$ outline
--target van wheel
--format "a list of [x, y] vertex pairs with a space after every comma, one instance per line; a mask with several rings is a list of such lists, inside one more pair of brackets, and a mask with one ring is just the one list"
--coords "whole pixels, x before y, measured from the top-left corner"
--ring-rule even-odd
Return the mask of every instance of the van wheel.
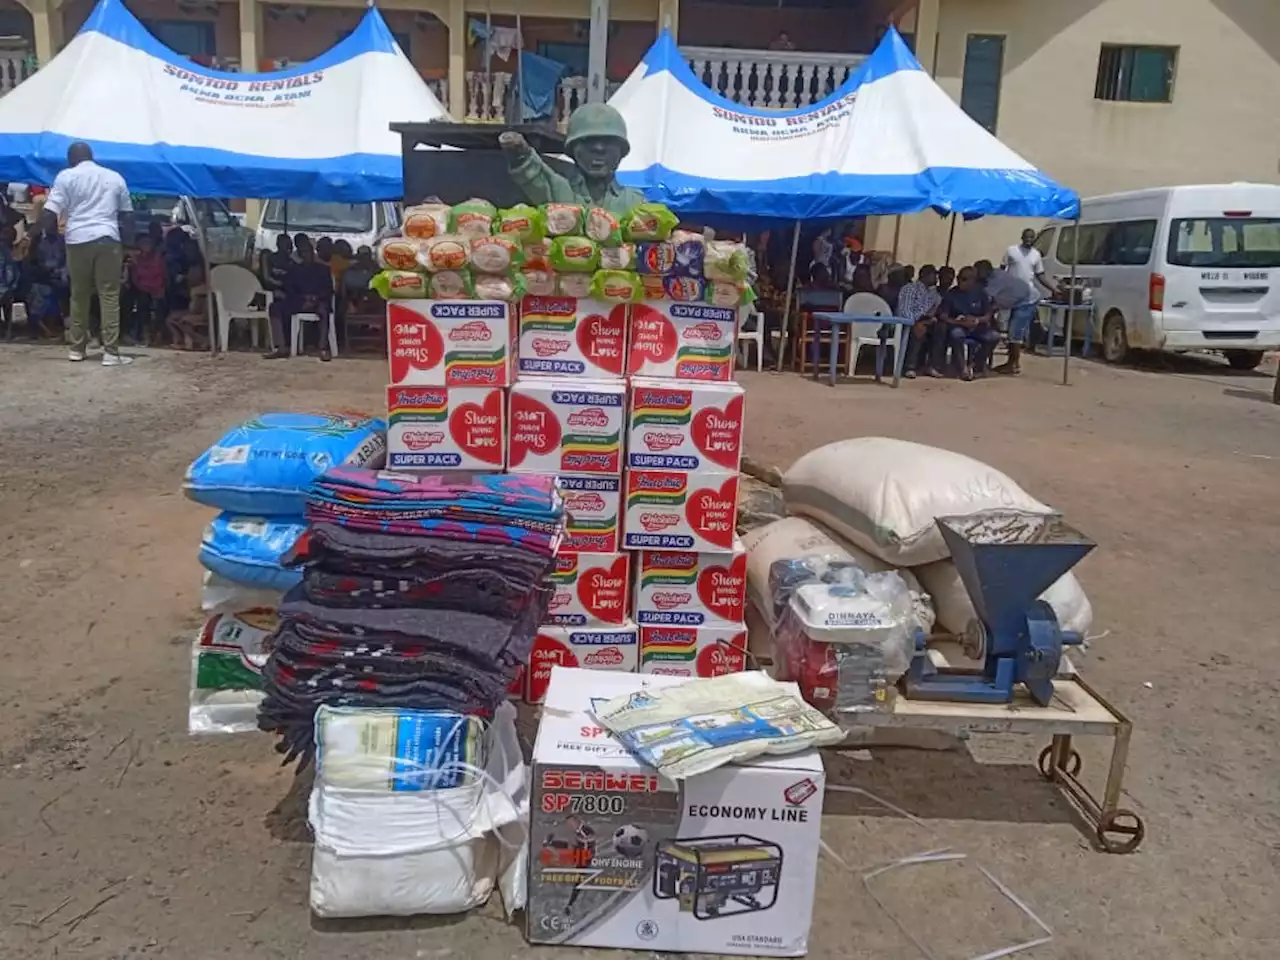
[[1237, 350], [1224, 351], [1224, 355], [1232, 369], [1243, 371], [1255, 370], [1260, 364], [1265, 354], [1261, 351]]
[[1112, 314], [1106, 318], [1102, 331], [1102, 350], [1104, 359], [1109, 363], [1116, 364], [1122, 363], [1128, 355], [1129, 349], [1123, 318], [1117, 314]]

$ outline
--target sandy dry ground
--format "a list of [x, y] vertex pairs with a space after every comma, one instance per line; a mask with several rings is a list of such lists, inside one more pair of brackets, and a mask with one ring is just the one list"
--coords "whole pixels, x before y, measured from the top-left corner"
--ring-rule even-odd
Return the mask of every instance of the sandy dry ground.
[[[1063, 802], [1030, 765], [1042, 743], [1021, 739], [979, 742], [963, 753], [831, 757], [831, 782], [862, 786], [925, 819], [926, 828], [829, 794], [823, 837], [851, 867], [947, 845], [970, 855], [965, 865], [919, 867], [884, 876], [875, 893], [939, 960], [962, 960], [1032, 934], [972, 867], [982, 863], [1036, 910], [1056, 932], [1036, 958], [1259, 958], [1280, 957], [1274, 914], [1280, 899], [1280, 632], [1274, 627], [1280, 548], [1280, 410], [1269, 403], [1271, 381], [1198, 361], [1120, 371], [1082, 362], [1070, 389], [1055, 384], [1060, 364], [1041, 360], [1021, 380], [980, 383], [917, 382], [897, 392], [860, 383], [835, 390], [788, 376], [746, 374], [749, 452], [783, 466], [817, 444], [854, 435], [883, 434], [945, 445], [1001, 466], [1102, 544], [1079, 570], [1106, 636], [1083, 662], [1090, 679], [1138, 723], [1124, 802], [1144, 815], [1150, 836], [1138, 855], [1117, 858], [1092, 851]], [[0, 957], [345, 958], [505, 958], [531, 955], [495, 904], [468, 918], [324, 926], [305, 909], [310, 849], [281, 805], [292, 783], [261, 736], [193, 742], [184, 733], [190, 638], [199, 621], [196, 545], [209, 513], [177, 492], [184, 465], [233, 421], [270, 408], [378, 408], [384, 369], [378, 361], [264, 363], [246, 355], [220, 359], [156, 352], [126, 370], [71, 366], [52, 348], [0, 348], [0, 533], [5, 580], [0, 603]], [[811, 956], [904, 960], [921, 956], [852, 873], [823, 858]], [[1084, 744], [1085, 772], [1099, 778], [1106, 760], [1100, 745]], [[543, 950], [544, 956], [606, 956], [588, 951]]]

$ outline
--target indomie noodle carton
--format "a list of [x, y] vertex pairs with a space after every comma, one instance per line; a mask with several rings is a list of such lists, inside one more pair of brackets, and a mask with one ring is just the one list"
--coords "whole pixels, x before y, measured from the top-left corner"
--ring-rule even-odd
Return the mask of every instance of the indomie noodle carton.
[[639, 555], [636, 579], [635, 618], [640, 625], [701, 626], [741, 625], [745, 615], [746, 593], [746, 549], [741, 541], [735, 539], [731, 553], [695, 553], [664, 551], [643, 551]]
[[391, 386], [387, 388], [388, 420], [388, 467], [392, 469], [451, 468], [474, 470], [501, 470], [504, 464], [505, 441], [503, 392], [500, 387], [470, 388]]
[[495, 387], [508, 386], [513, 380], [512, 317], [510, 304], [499, 301], [417, 300], [387, 303], [388, 355], [392, 385]]
[[558, 626], [540, 626], [533, 644], [528, 671], [526, 699], [529, 703], [541, 703], [545, 696], [553, 667], [578, 667], [584, 669], [634, 673], [637, 668], [639, 643], [637, 626], [629, 621], [620, 625], [578, 628]]
[[692, 473], [646, 470], [628, 470], [625, 476], [626, 485], [623, 548], [671, 551], [706, 552], [732, 551], [735, 539], [739, 478], [738, 473], [702, 471]]
[[619, 549], [620, 512], [622, 479], [618, 476], [588, 475], [558, 475], [557, 480], [565, 501], [566, 523], [565, 536], [558, 553], [616, 553]]
[[586, 299], [528, 296], [521, 302], [519, 326], [518, 371], [523, 374], [542, 374], [599, 378], [620, 378], [626, 374], [627, 305]]
[[597, 554], [581, 553], [557, 556], [555, 568], [549, 579], [554, 589], [545, 623], [576, 626], [591, 624], [621, 624], [627, 619], [630, 584], [630, 553]]
[[733, 373], [734, 346], [738, 313], [736, 308], [715, 307], [705, 304], [664, 300], [632, 305], [628, 350], [628, 372], [635, 375], [703, 381], [731, 381]]
[[704, 678], [739, 672], [746, 668], [747, 633], [744, 624], [709, 627], [667, 626], [641, 626], [639, 673]]
[[627, 442], [627, 466], [633, 468], [680, 470], [738, 470], [741, 456], [743, 420], [743, 388], [735, 383], [688, 383], [654, 378], [632, 377]]
[[511, 388], [509, 408], [510, 433], [509, 466], [512, 472], [620, 474], [622, 465], [622, 435], [625, 418], [626, 388], [622, 381], [580, 380], [561, 378], [522, 378]]

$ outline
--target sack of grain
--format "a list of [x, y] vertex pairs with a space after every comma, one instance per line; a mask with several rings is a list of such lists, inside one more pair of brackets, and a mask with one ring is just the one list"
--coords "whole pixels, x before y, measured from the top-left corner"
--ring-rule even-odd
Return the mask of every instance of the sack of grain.
[[[939, 628], [950, 633], [962, 633], [970, 620], [977, 615], [954, 563], [948, 559], [923, 565], [914, 569], [919, 582], [932, 598]], [[1040, 595], [1053, 609], [1063, 629], [1087, 634], [1092, 627], [1093, 615], [1091, 604], [1074, 574], [1068, 571]]]
[[802, 456], [783, 476], [783, 494], [790, 513], [814, 519], [852, 543], [892, 566], [914, 566], [946, 558], [949, 553], [934, 520], [939, 517], [967, 515], [994, 510], [1042, 515], [1055, 512], [1026, 493], [1013, 480], [996, 469], [958, 453], [906, 441], [880, 437], [862, 437], [829, 444]]

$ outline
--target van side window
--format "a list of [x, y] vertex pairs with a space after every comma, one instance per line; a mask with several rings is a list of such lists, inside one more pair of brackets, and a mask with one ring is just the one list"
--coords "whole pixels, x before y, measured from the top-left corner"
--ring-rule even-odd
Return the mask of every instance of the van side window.
[[[1150, 262], [1157, 226], [1157, 220], [1144, 220], [1080, 225], [1079, 266], [1144, 265]], [[1057, 260], [1064, 264], [1072, 263], [1075, 253], [1075, 226], [1068, 226], [1061, 230], [1057, 248]]]

